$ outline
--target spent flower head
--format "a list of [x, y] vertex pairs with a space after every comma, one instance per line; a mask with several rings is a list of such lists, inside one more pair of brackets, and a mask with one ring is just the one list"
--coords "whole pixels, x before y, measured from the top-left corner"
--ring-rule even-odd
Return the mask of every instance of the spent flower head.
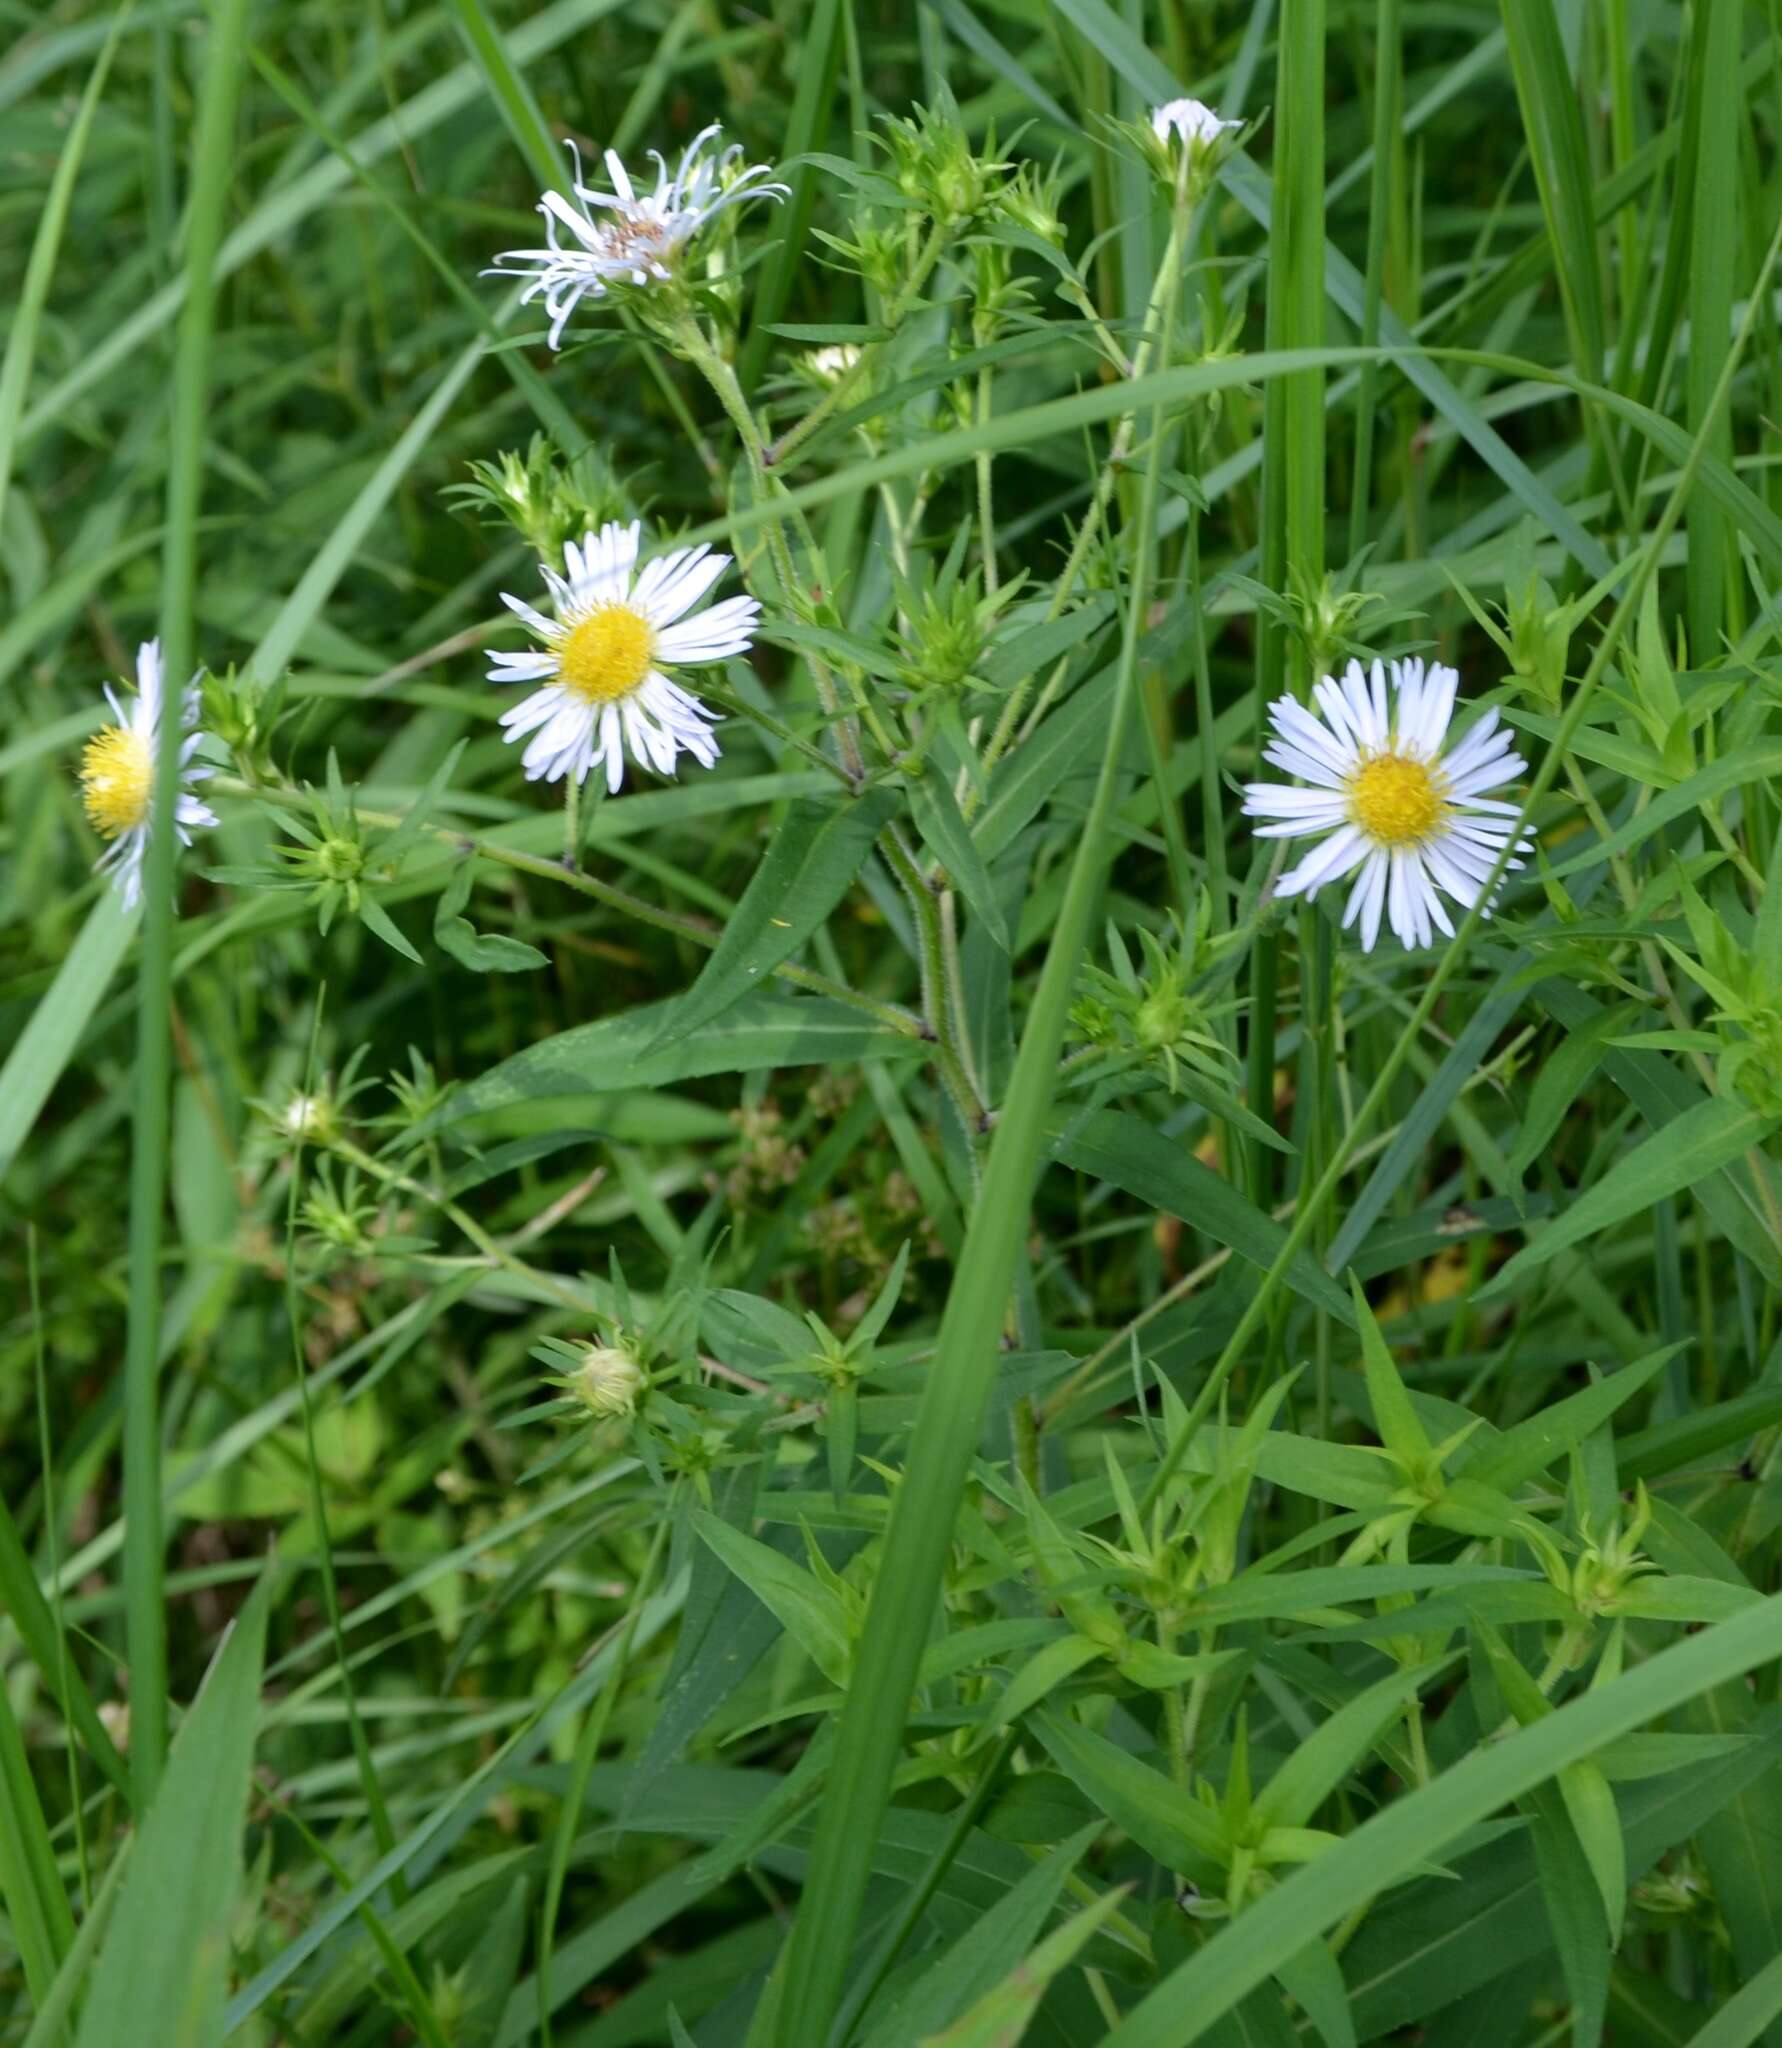
[[[110, 874], [127, 907], [141, 900], [143, 864], [147, 853], [165, 692], [158, 638], [141, 644], [137, 657], [136, 696], [121, 700], [108, 684], [103, 692], [113, 720], [86, 742], [79, 771], [83, 805], [92, 827], [109, 844], [95, 865], [97, 872]], [[174, 825], [180, 843], [190, 846], [192, 829], [218, 824], [217, 816], [190, 791], [213, 771], [192, 759], [204, 735], [198, 730], [199, 692], [196, 676], [180, 697], [179, 715], [184, 728], [180, 746]]]
[[673, 174], [659, 151], [649, 153], [657, 170], [654, 185], [635, 183], [615, 150], [604, 152], [610, 190], [584, 183], [579, 151], [567, 144], [576, 167], [569, 198], [555, 189], [543, 193], [537, 209], [545, 220], [547, 248], [502, 251], [488, 273], [526, 279], [522, 303], [541, 297], [550, 317], [549, 344], [559, 349], [567, 323], [584, 297], [655, 293], [687, 282], [690, 256], [699, 243], [738, 206], [757, 199], [783, 199], [790, 188], [772, 179], [767, 166], [741, 164], [742, 146], [714, 147], [721, 127], [711, 123], [686, 147]]

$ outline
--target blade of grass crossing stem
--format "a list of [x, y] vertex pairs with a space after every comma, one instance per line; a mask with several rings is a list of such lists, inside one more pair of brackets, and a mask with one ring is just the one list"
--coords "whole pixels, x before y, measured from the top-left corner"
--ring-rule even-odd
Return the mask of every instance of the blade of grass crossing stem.
[[[783, 316], [804, 251], [816, 189], [816, 167], [803, 163], [790, 175], [791, 194], [784, 202], [779, 230], [759, 273], [753, 295], [750, 328], [739, 358], [738, 375], [745, 392], [754, 390], [774, 339], [768, 329]], [[831, 118], [841, 47], [844, 0], [816, 0], [799, 46], [797, 83], [784, 143], [785, 158], [800, 157], [818, 146]]]
[[1567, 1767], [1689, 1700], [1772, 1659], [1782, 1616], [1781, 1594], [1676, 1644], [1614, 1681], [1581, 1696], [1496, 1744], [1477, 1750], [1429, 1784], [1375, 1815], [1310, 1865], [1303, 1866], [1225, 1927], [1145, 1998], [1109, 2036], [1102, 2048], [1189, 2048], [1244, 1996], [1319, 1934], [1418, 1864], [1437, 1859], [1460, 1834]]
[[[1602, 376], [1605, 354], [1604, 308], [1592, 177], [1582, 112], [1551, 0], [1503, 0], [1502, 13], [1522, 120], [1547, 228], [1573, 357], [1580, 374], [1594, 380]], [[1588, 407], [1583, 420], [1593, 442], [1598, 442], [1602, 423]]]
[[72, 196], [94, 118], [116, 48], [132, 8], [121, 7], [95, 63], [44, 200], [0, 370], [0, 523], [3, 518], [20, 418], [31, 372], [40, 322], [68, 218]]
[[129, 1298], [124, 1391], [125, 1602], [132, 1713], [132, 1796], [139, 1820], [153, 1798], [167, 1747], [167, 1697], [157, 1373], [161, 1323], [161, 1256], [170, 1110], [171, 1046], [170, 1025], [176, 838], [171, 826], [177, 794], [185, 683], [192, 671], [197, 528], [208, 410], [216, 258], [231, 173], [236, 108], [243, 66], [246, 0], [219, 0], [210, 17], [194, 144], [186, 256], [188, 290], [176, 348], [170, 429], [161, 622], [163, 695], [144, 885], [146, 904], [140, 969], [129, 1245]]
[[[1361, 329], [1361, 343], [1369, 348], [1377, 345], [1388, 247], [1393, 173], [1403, 148], [1399, 117], [1403, 91], [1402, 0], [1376, 0], [1373, 148], [1369, 198], [1369, 225]], [[1371, 360], [1362, 366], [1356, 399], [1355, 446], [1348, 552], [1351, 562], [1358, 556], [1367, 536], [1372, 485], [1379, 365]]]
[[[1266, 345], [1271, 351], [1318, 347], [1323, 327], [1323, 166], [1324, 0], [1284, 0], [1278, 45], [1277, 146], [1269, 256]], [[1275, 379], [1265, 388], [1260, 579], [1271, 590], [1287, 592], [1296, 573], [1314, 587], [1323, 570], [1324, 412], [1322, 373], [1311, 368]], [[1251, 1109], [1266, 1120], [1273, 1105], [1279, 936], [1271, 931], [1257, 940], [1252, 963], [1248, 1075]], [[1310, 685], [1301, 661], [1291, 660], [1288, 636], [1280, 620], [1259, 620], [1256, 645], [1257, 746], [1261, 747], [1270, 695], [1291, 685], [1302, 698]], [[1265, 1210], [1273, 1205], [1274, 1158], [1258, 1140], [1248, 1148], [1252, 1200]], [[1270, 858], [1272, 843], [1257, 840], [1257, 859]]]
[[[1690, 342], [1687, 367], [1687, 424], [1694, 435], [1713, 423], [1707, 437], [1708, 451], [1730, 465], [1733, 449], [1730, 413], [1717, 416], [1712, 401], [1723, 358], [1721, 345], [1731, 328], [1738, 213], [1738, 154], [1743, 96], [1739, 88], [1742, 0], [1701, 0], [1694, 17], [1700, 117], [1692, 199], [1693, 229], [1688, 276]], [[1718, 658], [1733, 554], [1725, 514], [1704, 489], [1696, 491], [1689, 506], [1687, 524], [1686, 612], [1690, 654], [1698, 665]]]
[[479, 337], [455, 359], [385, 459], [365, 483], [274, 618], [244, 667], [264, 682], [274, 679], [291, 659], [303, 637], [318, 616], [396, 487], [427, 445], [439, 423], [484, 357], [484, 344]]
[[1370, 1089], [1343, 1131], [1321, 1175], [1296, 1207], [1293, 1223], [1273, 1263], [1249, 1296], [1237, 1322], [1146, 1489], [1141, 1509], [1150, 1513], [1162, 1495], [1281, 1286], [1288, 1263], [1306, 1243], [1356, 1149], [1384, 1105], [1400, 1071], [1482, 923], [1481, 905], [1490, 902], [1515, 844], [1554, 783], [1606, 669], [1640, 607], [1708, 455], [1708, 434], [1726, 404], [1782, 247], [1781, 222], [1770, 243], [1732, 348], [1727, 353], [1707, 418], [1692, 440], [1690, 451], [1653, 533], [1644, 543], [1589, 664], [1530, 783], [1518, 817], [1479, 896], [1428, 976], [1418, 1003], [1391, 1044]]
[[515, 66], [500, 32], [479, 0], [453, 0], [453, 11], [470, 54], [486, 82], [505, 123], [533, 172], [544, 187], [560, 187], [565, 182], [563, 155], [524, 76]]
[[[1154, 414], [1131, 559], [1121, 654], [1098, 779], [985, 1167], [982, 1186], [947, 1300], [849, 1690], [791, 1940], [770, 1993], [779, 1999], [771, 2037], [780, 2048], [815, 2048], [829, 2038], [954, 1524], [999, 1353], [1004, 1318], [1022, 1246], [1074, 981], [1100, 888], [1134, 695], [1139, 646], [1152, 582], [1163, 434]], [[1163, 317], [1161, 355], [1167, 359], [1185, 224], [1177, 222], [1152, 301]]]

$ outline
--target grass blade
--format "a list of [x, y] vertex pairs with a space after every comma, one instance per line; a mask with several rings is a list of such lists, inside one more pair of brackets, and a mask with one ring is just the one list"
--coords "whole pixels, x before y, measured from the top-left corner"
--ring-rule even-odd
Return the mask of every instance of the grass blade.
[[149, 846], [144, 863], [144, 936], [138, 980], [138, 1036], [129, 1238], [129, 1308], [124, 1375], [125, 1588], [132, 1695], [131, 1779], [138, 1817], [147, 1812], [158, 1782], [167, 1740], [167, 1654], [164, 1616], [158, 1379], [161, 1342], [161, 1245], [169, 1131], [171, 1064], [171, 998], [177, 841], [172, 828], [184, 723], [181, 711], [186, 680], [192, 672], [197, 533], [209, 405], [216, 262], [232, 169], [235, 115], [244, 63], [246, 0], [219, 0], [209, 28], [193, 157], [186, 264], [187, 292], [176, 355], [171, 416], [161, 618], [164, 689]]

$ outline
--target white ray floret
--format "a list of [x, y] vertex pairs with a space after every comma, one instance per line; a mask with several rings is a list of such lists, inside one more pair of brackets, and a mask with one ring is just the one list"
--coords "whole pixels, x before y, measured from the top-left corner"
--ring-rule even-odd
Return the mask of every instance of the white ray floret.
[[[159, 640], [142, 643], [137, 654], [137, 694], [122, 702], [108, 684], [104, 692], [113, 720], [86, 743], [79, 772], [84, 808], [94, 829], [111, 843], [96, 864], [96, 871], [109, 874], [129, 907], [140, 902], [158, 756], [158, 734], [165, 696]], [[216, 826], [217, 816], [191, 792], [191, 786], [209, 777], [212, 769], [191, 760], [203, 736], [196, 728], [200, 695], [194, 679], [181, 698], [182, 731], [174, 825], [181, 843], [189, 846], [193, 828]]]
[[555, 611], [551, 618], [505, 592], [502, 599], [541, 644], [520, 652], [492, 652], [491, 681], [543, 685], [501, 717], [510, 741], [530, 736], [523, 758], [524, 773], [531, 780], [584, 779], [595, 766], [603, 766], [609, 792], [621, 788], [627, 748], [635, 762], [671, 776], [683, 751], [710, 768], [719, 755], [709, 710], [666, 672], [677, 667], [711, 665], [748, 651], [761, 605], [741, 595], [695, 610], [732, 561], [704, 546], [674, 550], [637, 567], [641, 527], [613, 522], [564, 548], [564, 575], [540, 565]]
[[1277, 883], [1277, 895], [1313, 897], [1322, 886], [1355, 874], [1342, 922], [1358, 926], [1363, 949], [1372, 950], [1383, 918], [1406, 947], [1431, 945], [1436, 930], [1451, 937], [1455, 928], [1441, 897], [1471, 909], [1511, 839], [1519, 806], [1484, 793], [1520, 778], [1525, 768], [1494, 708], [1485, 712], [1452, 749], [1444, 751], [1460, 678], [1455, 668], [1414, 659], [1391, 662], [1390, 698], [1385, 664], [1350, 662], [1341, 682], [1327, 675], [1314, 687], [1312, 707], [1283, 696], [1270, 707], [1272, 737], [1263, 758], [1307, 786], [1260, 782], [1246, 787], [1243, 808], [1263, 837], [1319, 837], [1320, 843]]
[[1150, 123], [1158, 141], [1167, 147], [1173, 138], [1190, 147], [1206, 148], [1216, 144], [1224, 133], [1241, 127], [1241, 121], [1223, 119], [1211, 108], [1197, 99], [1185, 97], [1163, 104], [1153, 110]]
[[781, 199], [790, 191], [761, 165], [739, 166], [740, 144], [716, 152], [707, 148], [722, 131], [713, 123], [691, 141], [672, 176], [659, 152], [650, 152], [657, 174], [653, 189], [634, 184], [616, 151], [604, 153], [611, 190], [586, 185], [579, 153], [568, 144], [575, 166], [573, 201], [554, 189], [543, 193], [538, 209], [546, 224], [546, 249], [502, 251], [489, 273], [527, 279], [521, 302], [542, 298], [550, 318], [549, 345], [558, 349], [565, 326], [584, 296], [602, 298], [615, 288], [645, 288], [670, 281], [686, 246], [726, 208], [757, 199]]

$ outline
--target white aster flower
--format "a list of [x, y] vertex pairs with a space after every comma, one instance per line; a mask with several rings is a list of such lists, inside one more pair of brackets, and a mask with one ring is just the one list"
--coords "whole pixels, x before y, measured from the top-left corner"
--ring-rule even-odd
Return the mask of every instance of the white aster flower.
[[1185, 97], [1164, 104], [1154, 109], [1151, 116], [1151, 125], [1157, 140], [1167, 148], [1173, 135], [1188, 147], [1208, 148], [1216, 144], [1225, 132], [1239, 128], [1242, 122], [1221, 119], [1214, 110], [1196, 99]]
[[861, 350], [856, 344], [840, 343], [822, 346], [806, 351], [802, 359], [802, 367], [812, 382], [825, 386], [834, 385], [853, 372], [860, 360]]
[[[611, 191], [585, 185], [579, 153], [569, 144], [576, 168], [573, 203], [555, 190], [544, 192], [537, 210], [545, 218], [547, 249], [511, 250], [498, 255], [490, 273], [527, 278], [522, 304], [541, 296], [551, 319], [548, 344], [555, 350], [570, 317], [583, 296], [604, 297], [616, 286], [644, 287], [669, 281], [687, 244], [727, 207], [760, 198], [783, 199], [790, 188], [772, 180], [765, 165], [738, 166], [740, 144], [711, 154], [706, 147], [721, 131], [716, 123], [701, 131], [686, 148], [672, 177], [660, 152], [650, 152], [658, 173], [653, 191], [636, 188], [616, 151], [604, 153]], [[558, 236], [561, 227], [574, 239], [567, 246]], [[596, 218], [596, 207], [610, 217]]]
[[[86, 743], [79, 772], [84, 808], [95, 830], [111, 843], [96, 865], [97, 872], [110, 872], [128, 907], [140, 902], [158, 753], [158, 734], [164, 694], [159, 639], [140, 644], [137, 657], [137, 695], [124, 705], [108, 684], [104, 692], [114, 720]], [[175, 827], [182, 844], [189, 845], [191, 828], [217, 825], [217, 816], [188, 789], [213, 771], [191, 761], [203, 735], [196, 728], [200, 695], [195, 682], [184, 693], [181, 709], [185, 732], [179, 754], [179, 787], [175, 809]]]
[[636, 568], [641, 526], [615, 523], [564, 547], [565, 576], [540, 565], [556, 611], [551, 619], [506, 592], [502, 599], [543, 643], [537, 650], [492, 653], [491, 681], [544, 683], [500, 719], [510, 740], [533, 733], [522, 760], [527, 779], [581, 779], [603, 762], [609, 790], [621, 787], [627, 745], [635, 761], [670, 776], [681, 751], [710, 768], [719, 754], [706, 707], [663, 672], [669, 667], [717, 663], [747, 650], [761, 607], [751, 596], [732, 597], [696, 613], [693, 609], [728, 568], [732, 558], [703, 546], [675, 550]]
[[1368, 673], [1352, 659], [1340, 684], [1327, 675], [1314, 688], [1316, 711], [1284, 696], [1270, 707], [1273, 736], [1263, 758], [1312, 786], [1260, 783], [1246, 786], [1243, 811], [1272, 821], [1255, 828], [1264, 837], [1322, 836], [1322, 843], [1276, 885], [1279, 896], [1306, 895], [1359, 869], [1342, 920], [1344, 928], [1359, 921], [1363, 949], [1374, 947], [1384, 909], [1390, 927], [1406, 947], [1430, 945], [1435, 929], [1454, 935], [1441, 893], [1470, 910], [1510, 840], [1518, 805], [1482, 794], [1521, 776], [1525, 765], [1490, 709], [1444, 754], [1459, 679], [1456, 669], [1415, 658], [1391, 663], [1392, 700], [1389, 712], [1385, 668], [1377, 658]]

